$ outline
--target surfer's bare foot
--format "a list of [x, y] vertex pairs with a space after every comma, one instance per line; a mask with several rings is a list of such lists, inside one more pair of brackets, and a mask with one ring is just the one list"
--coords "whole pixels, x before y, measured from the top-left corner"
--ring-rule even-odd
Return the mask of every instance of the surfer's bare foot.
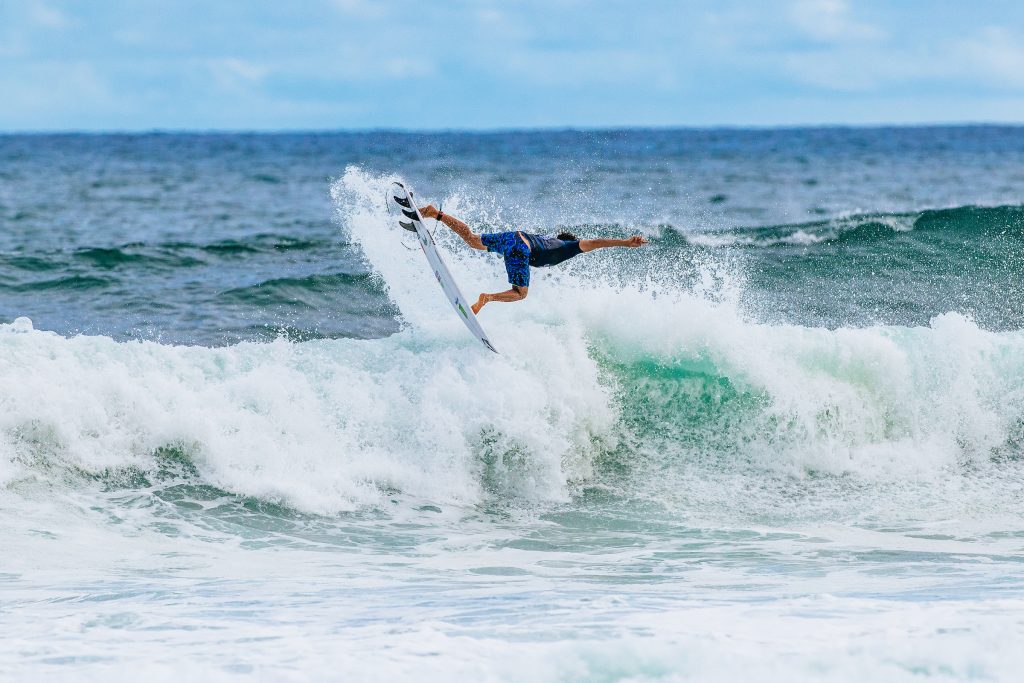
[[482, 308], [488, 301], [485, 294], [481, 294], [475, 304], [471, 306], [471, 308], [474, 314], [478, 314]]

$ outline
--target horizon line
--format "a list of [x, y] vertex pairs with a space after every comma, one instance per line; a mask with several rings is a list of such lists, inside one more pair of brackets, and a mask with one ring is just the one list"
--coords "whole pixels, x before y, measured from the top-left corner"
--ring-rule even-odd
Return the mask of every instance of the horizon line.
[[368, 134], [431, 135], [458, 134], [493, 135], [528, 133], [590, 133], [700, 131], [741, 131], [855, 130], [970, 128], [1024, 128], [1024, 122], [974, 121], [955, 122], [887, 123], [833, 123], [677, 125], [545, 126], [457, 128], [362, 127], [340, 128], [178, 128], [166, 127], [109, 129], [95, 128], [0, 130], [1, 137], [63, 135], [99, 136], [108, 135], [266, 135], [341, 134]]

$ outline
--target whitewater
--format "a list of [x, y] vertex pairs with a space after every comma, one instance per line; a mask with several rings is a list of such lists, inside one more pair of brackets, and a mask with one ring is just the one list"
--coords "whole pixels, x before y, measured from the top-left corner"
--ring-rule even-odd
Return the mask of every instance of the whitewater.
[[[67, 207], [21, 209], [5, 194], [0, 275], [7, 298], [0, 338], [0, 676], [6, 679], [396, 680], [1013, 680], [1022, 662], [1024, 586], [1019, 577], [1024, 531], [1024, 334], [1011, 284], [1019, 275], [1020, 210], [1004, 196], [935, 204], [931, 185], [907, 205], [824, 209], [820, 183], [799, 183], [784, 203], [748, 179], [718, 192], [759, 204], [767, 214], [752, 227], [682, 196], [687, 226], [637, 189], [605, 205], [562, 206], [543, 186], [565, 181], [561, 142], [530, 157], [519, 179], [488, 154], [508, 141], [477, 139], [479, 171], [397, 170], [382, 157], [345, 164], [330, 151], [340, 143], [359, 150], [365, 140], [320, 140], [328, 182], [291, 140], [268, 137], [213, 148], [195, 213], [226, 224], [204, 242], [172, 220], [162, 223], [132, 204], [148, 188], [131, 155], [115, 159], [88, 212], [120, 206], [139, 223], [138, 234], [99, 234], [87, 220], [71, 247], [45, 237], [28, 249], [16, 234], [58, 229]], [[383, 200], [389, 182], [418, 178], [425, 196], [477, 227], [558, 225], [591, 234], [642, 231], [652, 239], [651, 249], [600, 252], [535, 275], [527, 301], [487, 307], [481, 320], [503, 353], [484, 352], [451, 312], [417, 249], [404, 249]], [[614, 149], [599, 135], [585, 149], [626, 166], [583, 188], [584, 197], [606, 197], [636, 175], [635, 159], [666, 165], [695, 187], [711, 180], [686, 176], [673, 155], [646, 160], [649, 139], [639, 134]], [[503, 286], [501, 261], [468, 249], [442, 227], [435, 237], [466, 295]], [[237, 182], [250, 189], [233, 210], [209, 199]], [[194, 172], [170, 145], [155, 158], [187, 179]], [[238, 179], [237, 154], [266, 169]], [[83, 144], [82, 178], [94, 183], [90, 143]], [[978, 156], [965, 133], [964, 164]], [[764, 161], [791, 170], [791, 158]]]

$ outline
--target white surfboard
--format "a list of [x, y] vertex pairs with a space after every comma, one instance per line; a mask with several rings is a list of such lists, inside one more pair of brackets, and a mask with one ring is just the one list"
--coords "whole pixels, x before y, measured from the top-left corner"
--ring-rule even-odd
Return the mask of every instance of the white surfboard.
[[493, 352], [497, 353], [472, 310], [471, 305], [464, 297], [438, 251], [432, 236], [426, 229], [411, 192], [402, 183], [394, 182], [391, 188], [390, 196], [400, 211], [399, 226], [406, 230], [416, 233], [418, 242], [446, 297], [456, 312], [473, 335], [487, 348]]

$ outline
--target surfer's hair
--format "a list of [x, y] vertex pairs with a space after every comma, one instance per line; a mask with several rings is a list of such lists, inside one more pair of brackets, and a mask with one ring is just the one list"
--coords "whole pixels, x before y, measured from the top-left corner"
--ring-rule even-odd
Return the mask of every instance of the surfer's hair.
[[557, 235], [557, 239], [565, 241], [578, 241], [578, 237], [572, 233], [567, 231], [562, 231]]

